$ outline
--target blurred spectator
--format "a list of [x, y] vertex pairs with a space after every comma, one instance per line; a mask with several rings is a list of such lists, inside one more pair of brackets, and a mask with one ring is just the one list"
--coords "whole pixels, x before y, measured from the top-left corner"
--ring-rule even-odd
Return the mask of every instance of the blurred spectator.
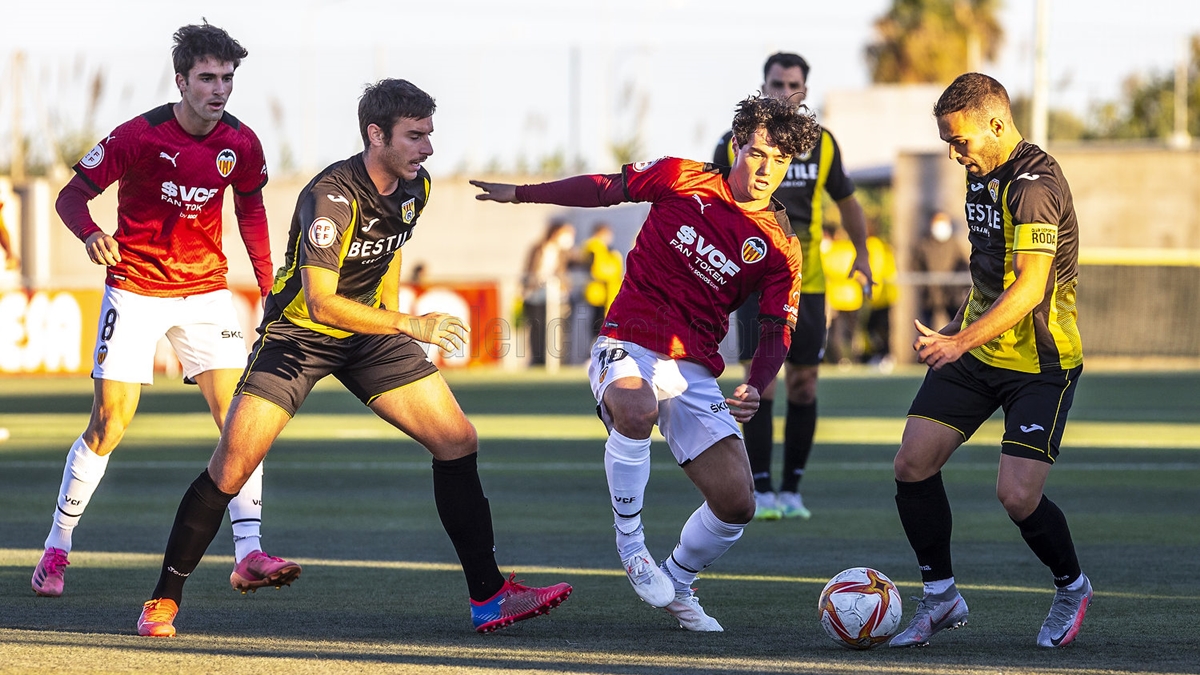
[[409, 282], [412, 286], [419, 287], [423, 287], [427, 285], [427, 269], [425, 263], [419, 262], [412, 268]]
[[3, 215], [4, 202], [0, 199], [0, 250], [4, 255], [4, 269], [10, 270], [14, 270], [18, 268], [20, 264], [19, 257], [13, 248], [9, 233]]
[[[548, 326], [547, 315], [547, 296], [556, 298], [558, 305], [553, 316], [561, 320], [568, 314], [566, 303], [569, 297], [569, 285], [567, 281], [567, 268], [575, 242], [575, 227], [568, 222], [555, 220], [551, 222], [543, 239], [531, 251], [527, 262], [524, 283], [524, 301], [523, 316], [529, 326], [531, 365], [546, 365], [547, 329], [558, 326]], [[549, 294], [547, 288], [553, 286]]]
[[588, 273], [588, 281], [584, 293], [585, 300], [591, 308], [591, 324], [593, 338], [599, 334], [606, 313], [615, 298], [623, 277], [623, 259], [620, 252], [612, 248], [613, 230], [607, 223], [599, 223], [593, 228], [591, 236], [582, 244], [581, 264]]
[[866, 240], [870, 264], [873, 276], [872, 294], [867, 304], [868, 310], [865, 329], [866, 338], [863, 352], [861, 356], [862, 361], [879, 365], [882, 370], [890, 370], [892, 363], [890, 352], [890, 311], [897, 297], [898, 289], [896, 282], [896, 263], [892, 247], [873, 233]]
[[825, 272], [826, 300], [830, 318], [824, 361], [832, 363], [851, 363], [854, 359], [856, 337], [858, 332], [859, 312], [863, 305], [864, 296], [862, 282], [850, 273], [856, 257], [856, 251], [852, 242], [847, 239], [835, 239], [836, 226], [823, 226], [823, 239], [821, 245], [822, 266]]
[[[947, 274], [968, 270], [968, 257], [954, 235], [954, 227], [949, 215], [938, 210], [931, 217], [928, 230], [918, 242], [913, 253], [913, 270], [919, 272]], [[945, 283], [929, 283], [923, 285], [919, 303], [919, 317], [922, 323], [937, 330], [954, 318], [965, 299], [969, 285]]]

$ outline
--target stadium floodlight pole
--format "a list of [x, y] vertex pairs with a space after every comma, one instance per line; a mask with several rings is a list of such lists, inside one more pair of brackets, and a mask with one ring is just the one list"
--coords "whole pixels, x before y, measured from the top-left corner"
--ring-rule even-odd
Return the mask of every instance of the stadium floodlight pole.
[[1052, 0], [1037, 0], [1034, 64], [1034, 84], [1031, 103], [1031, 117], [1030, 142], [1045, 149], [1048, 139], [1048, 110], [1047, 99], [1048, 95], [1047, 52], [1049, 29], [1049, 8]]
[[12, 117], [12, 153], [10, 175], [14, 185], [22, 185], [25, 180], [25, 153], [21, 114], [22, 108], [22, 83], [24, 68], [24, 52], [17, 50], [12, 54], [12, 102], [13, 106]]
[[1176, 63], [1174, 87], [1174, 130], [1169, 143], [1170, 147], [1177, 150], [1181, 150], [1189, 148], [1191, 144], [1191, 138], [1187, 130], [1188, 110], [1187, 102], [1188, 82], [1189, 41], [1187, 37], [1183, 37], [1180, 44], [1180, 54]]

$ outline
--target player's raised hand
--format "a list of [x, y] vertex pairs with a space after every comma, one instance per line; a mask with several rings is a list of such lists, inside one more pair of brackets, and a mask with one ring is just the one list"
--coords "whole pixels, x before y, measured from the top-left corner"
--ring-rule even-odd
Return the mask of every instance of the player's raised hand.
[[731, 414], [737, 422], [745, 424], [756, 414], [760, 406], [760, 394], [756, 388], [745, 383], [738, 386], [731, 397], [725, 399]]
[[466, 336], [470, 329], [459, 317], [443, 313], [434, 312], [422, 315], [409, 317], [409, 327], [408, 334], [417, 341], [433, 344], [448, 353], [454, 353], [463, 350], [466, 344]]
[[118, 242], [112, 237], [102, 232], [96, 232], [89, 236], [84, 244], [92, 262], [99, 265], [109, 266], [117, 264], [121, 261]]
[[515, 192], [516, 186], [511, 184], [497, 183], [493, 183], [475, 180], [471, 180], [468, 182], [484, 191], [476, 195], [476, 200], [489, 201], [493, 201], [505, 203], [517, 203], [516, 193]]

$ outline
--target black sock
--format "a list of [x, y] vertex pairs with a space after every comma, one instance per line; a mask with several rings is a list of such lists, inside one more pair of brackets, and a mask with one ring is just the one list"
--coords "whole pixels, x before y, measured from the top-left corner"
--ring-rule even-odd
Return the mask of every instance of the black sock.
[[784, 439], [784, 462], [781, 491], [790, 492], [797, 492], [800, 481], [804, 474], [807, 462], [812, 449], [817, 419], [817, 404], [815, 398], [812, 403], [804, 405], [788, 402]]
[[168, 598], [177, 603], [181, 602], [183, 586], [189, 575], [194, 571], [219, 529], [229, 503], [237, 495], [223, 493], [217, 488], [206, 468], [193, 482], [186, 492], [179, 506], [173, 526], [168, 539], [159, 580], [153, 593], [153, 599]]
[[896, 481], [897, 489], [896, 500], [899, 516], [910, 544], [916, 554], [923, 581], [929, 582], [947, 579], [953, 577], [950, 546], [952, 527], [952, 514], [940, 471], [924, 481], [911, 482]]
[[433, 478], [435, 503], [442, 523], [458, 554], [467, 582], [471, 599], [481, 602], [490, 599], [503, 587], [505, 581], [496, 564], [494, 538], [489, 505], [482, 489], [477, 470], [477, 452], [461, 458], [447, 461], [433, 459]]
[[1019, 528], [1023, 538], [1034, 553], [1051, 571], [1054, 577], [1055, 586], [1062, 589], [1079, 578], [1081, 570], [1065, 516], [1053, 502], [1043, 495], [1038, 507], [1025, 519], [1019, 522], [1014, 521]]
[[773, 492], [771, 481], [771, 460], [773, 445], [773, 399], [761, 399], [759, 409], [753, 417], [743, 425], [744, 442], [753, 476], [755, 490], [759, 492]]

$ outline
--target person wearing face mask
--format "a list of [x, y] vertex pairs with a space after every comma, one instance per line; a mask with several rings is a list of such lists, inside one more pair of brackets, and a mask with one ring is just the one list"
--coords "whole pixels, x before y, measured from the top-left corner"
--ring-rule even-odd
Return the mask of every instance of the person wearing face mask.
[[[949, 214], [937, 210], [931, 217], [928, 229], [918, 242], [913, 253], [913, 271], [937, 274], [948, 274], [967, 271], [968, 260], [963, 248], [954, 237], [954, 226]], [[926, 326], [944, 326], [955, 315], [965, 298], [967, 287], [938, 280], [932, 280], [921, 288], [919, 317]]]

